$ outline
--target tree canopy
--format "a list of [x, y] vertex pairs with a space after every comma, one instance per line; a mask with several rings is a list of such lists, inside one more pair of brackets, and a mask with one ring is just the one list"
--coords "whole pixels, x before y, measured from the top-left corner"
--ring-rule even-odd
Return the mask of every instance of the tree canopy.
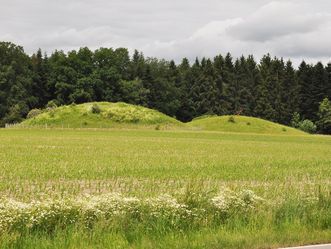
[[131, 57], [126, 48], [102, 48], [92, 51], [87, 47], [67, 52], [55, 51], [49, 56], [43, 53], [40, 49], [30, 56], [25, 53], [22, 47], [8, 42], [0, 42], [0, 125], [21, 121], [31, 109], [45, 107], [49, 100], [58, 105], [96, 101], [126, 102], [156, 109], [182, 121], [189, 121], [198, 116], [206, 114], [239, 114], [258, 117], [284, 124], [291, 124], [291, 118], [296, 112], [301, 117], [317, 123], [320, 132], [331, 133], [329, 125], [330, 105], [325, 99], [331, 99], [331, 64], [325, 66], [320, 62], [314, 65], [302, 62], [298, 69], [294, 68], [291, 62], [267, 54], [257, 63], [252, 55], [246, 57], [233, 58], [230, 53], [224, 55], [217, 55], [213, 58], [198, 58], [191, 63], [185, 58], [179, 63], [153, 58], [147, 58], [136, 49]]

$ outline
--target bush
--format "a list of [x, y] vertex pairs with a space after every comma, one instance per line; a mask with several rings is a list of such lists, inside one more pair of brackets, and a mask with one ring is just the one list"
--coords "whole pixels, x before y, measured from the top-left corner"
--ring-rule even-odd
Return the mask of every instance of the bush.
[[312, 121], [307, 119], [302, 121], [301, 122], [299, 113], [295, 112], [292, 117], [291, 124], [292, 127], [296, 128], [308, 133], [315, 133], [317, 129], [317, 127]]
[[56, 117], [55, 116], [55, 110], [51, 109], [49, 112], [49, 116], [52, 118]]
[[98, 114], [101, 113], [101, 109], [100, 108], [97, 104], [93, 104], [91, 108], [91, 112], [94, 114]]
[[10, 124], [14, 123], [21, 122], [24, 116], [25, 117], [27, 115], [28, 111], [28, 107], [23, 103], [18, 103], [20, 104], [16, 104], [10, 107], [9, 110], [8, 114], [4, 117], [2, 121], [5, 123], [10, 123]]
[[54, 109], [58, 107], [58, 104], [57, 106], [56, 100], [52, 100], [48, 102], [46, 106], [47, 109]]
[[315, 133], [317, 128], [315, 124], [311, 121], [307, 119], [299, 123], [299, 129], [305, 132], [310, 133]]
[[300, 114], [296, 112], [295, 112], [292, 117], [291, 124], [291, 126], [295, 128], [299, 128], [300, 126], [301, 121], [300, 118]]
[[228, 122], [233, 123], [235, 123], [235, 120], [233, 116], [231, 116], [228, 118]]
[[329, 134], [331, 134], [331, 103], [328, 98], [326, 98], [320, 103], [318, 115], [319, 119], [317, 122], [318, 129], [320, 133]]
[[37, 109], [34, 109], [30, 110], [28, 114], [27, 113], [27, 118], [30, 119], [35, 117], [42, 113], [43, 113], [43, 111], [39, 109], [35, 108]]

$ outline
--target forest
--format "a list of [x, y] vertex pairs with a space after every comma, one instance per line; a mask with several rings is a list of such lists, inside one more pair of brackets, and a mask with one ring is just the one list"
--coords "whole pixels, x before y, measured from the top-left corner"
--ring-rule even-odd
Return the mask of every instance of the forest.
[[43, 108], [49, 104], [58, 105], [96, 101], [125, 102], [155, 109], [185, 122], [203, 115], [243, 115], [257, 117], [287, 125], [295, 126], [304, 120], [316, 124], [318, 133], [331, 134], [331, 128], [331, 63], [324, 65], [320, 62], [313, 64], [302, 62], [296, 69], [290, 61], [267, 54], [258, 61], [251, 55], [233, 58], [230, 53], [223, 55], [217, 55], [213, 58], [197, 58], [193, 62], [184, 57], [181, 62], [145, 57], [142, 52], [135, 50], [131, 57], [127, 48], [100, 48], [94, 51], [86, 47], [66, 52], [56, 50], [48, 56], [40, 49], [32, 55], [25, 53], [23, 47], [7, 42], [0, 42], [0, 126], [10, 123], [21, 122], [33, 108]]

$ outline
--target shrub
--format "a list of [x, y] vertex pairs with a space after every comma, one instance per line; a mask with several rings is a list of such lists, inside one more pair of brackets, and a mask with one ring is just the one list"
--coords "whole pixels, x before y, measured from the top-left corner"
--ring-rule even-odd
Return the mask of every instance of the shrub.
[[133, 117], [135, 116], [131, 117], [130, 117], [129, 121], [132, 123], [137, 123], [141, 120], [137, 117]]
[[249, 122], [247, 122], [246, 125], [250, 126], [252, 124]]
[[27, 113], [27, 118], [30, 119], [35, 117], [42, 113], [43, 113], [43, 111], [39, 109], [35, 108], [37, 109], [34, 109], [30, 110], [28, 114]]
[[233, 116], [231, 116], [228, 118], [228, 122], [233, 123], [235, 123], [235, 120]]
[[215, 213], [220, 215], [224, 217], [228, 217], [233, 215], [237, 213], [238, 214], [244, 215], [248, 212], [252, 211], [257, 208], [260, 203], [264, 201], [261, 197], [257, 196], [253, 191], [247, 190], [243, 190], [240, 192], [233, 192], [229, 190], [225, 190], [210, 200], [216, 212]]
[[307, 119], [305, 120], [301, 122], [300, 121], [299, 129], [305, 132], [310, 133], [315, 133], [317, 128], [315, 124], [311, 121]]
[[52, 100], [48, 102], [46, 106], [47, 109], [54, 109], [58, 107], [58, 106], [55, 100]]
[[286, 132], [287, 130], [284, 126], [282, 129], [283, 132]]
[[55, 117], [55, 112], [52, 108], [49, 113], [49, 114], [51, 118]]
[[28, 108], [24, 103], [20, 103], [14, 105], [9, 108], [9, 112], [3, 119], [4, 123], [14, 123], [21, 122], [23, 118], [24, 117], [25, 117], [28, 112]]
[[326, 98], [320, 103], [318, 115], [319, 119], [317, 123], [318, 129], [320, 133], [331, 134], [331, 103], [328, 98]]
[[291, 126], [295, 128], [299, 128], [300, 126], [301, 121], [300, 118], [300, 114], [296, 112], [295, 112], [292, 117], [291, 122]]
[[97, 104], [93, 104], [91, 108], [91, 112], [95, 114], [97, 114], [101, 113], [101, 109], [100, 108]]
[[317, 127], [312, 121], [307, 119], [302, 121], [301, 122], [299, 113], [295, 112], [292, 117], [291, 124], [292, 127], [296, 128], [308, 133], [315, 133], [317, 129]]

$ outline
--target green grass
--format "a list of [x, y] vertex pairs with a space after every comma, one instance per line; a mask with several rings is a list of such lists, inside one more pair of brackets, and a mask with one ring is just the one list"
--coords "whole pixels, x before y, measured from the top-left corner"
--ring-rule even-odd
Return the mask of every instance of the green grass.
[[[141, 210], [142, 216], [125, 216], [107, 221], [102, 219], [91, 228], [87, 229], [79, 222], [67, 227], [59, 221], [54, 222], [55, 230], [38, 229], [24, 232], [20, 230], [0, 232], [0, 248], [276, 248], [280, 246], [331, 242], [331, 152], [331, 137], [327, 136], [276, 134], [235, 133], [214, 131], [164, 130], [78, 129], [0, 129], [0, 192], [2, 198], [28, 202], [35, 200], [76, 198], [88, 194], [94, 196], [115, 192], [120, 192], [127, 196], [146, 198], [167, 194], [174, 196], [181, 202], [193, 209], [203, 208], [209, 212], [206, 218], [191, 224], [186, 222], [172, 223], [166, 218], [151, 220], [148, 211]], [[237, 191], [251, 189], [265, 200], [262, 206], [251, 213], [236, 213], [237, 208], [233, 209], [234, 213], [221, 219], [213, 216], [204, 197], [215, 195], [225, 187]]]
[[[62, 106], [54, 109], [46, 110], [41, 114], [35, 117], [23, 121], [19, 126], [24, 127], [36, 127], [43, 128], [47, 127], [60, 128], [103, 128], [146, 129], [167, 130], [171, 129], [194, 130], [213, 131], [239, 133], [272, 134], [287, 135], [304, 135], [305, 133], [296, 129], [257, 118], [242, 116], [203, 116], [195, 119], [188, 123], [183, 123], [177, 120], [157, 111], [143, 107], [124, 103], [96, 102], [83, 104]], [[95, 104], [100, 108], [100, 113], [93, 113], [92, 109]]]
[[184, 131], [112, 130], [67, 130], [5, 129], [0, 131], [1, 146], [0, 165], [3, 177], [7, 181], [1, 181], [0, 186], [13, 183], [7, 179], [14, 179], [16, 184], [22, 181], [31, 180], [39, 182], [52, 181], [60, 179], [71, 180], [105, 180], [113, 178], [134, 179], [140, 178], [157, 180], [172, 179], [177, 180], [208, 179], [220, 181], [251, 181], [255, 182], [282, 183], [289, 179], [301, 181], [302, 179], [327, 180], [331, 177], [330, 165], [331, 161], [330, 149], [331, 145], [331, 137], [306, 135], [302, 136], [288, 136], [245, 134]]
[[[65, 230], [56, 231], [51, 237], [48, 233], [28, 234], [21, 237], [13, 235], [3, 239], [2, 248], [32, 249], [41, 248], [57, 249], [62, 248], [93, 249], [116, 248], [124, 249], [129, 248], [145, 249], [148, 248], [159, 248], [166, 249], [170, 248], [183, 249], [219, 248], [226, 249], [245, 249], [278, 248], [282, 246], [296, 246], [305, 243], [317, 244], [323, 242], [330, 242], [330, 230], [324, 231], [317, 231], [303, 227], [297, 224], [289, 225], [285, 228], [280, 230], [275, 227], [270, 227], [268, 222], [264, 225], [257, 229], [252, 227], [240, 227], [236, 229], [230, 225], [226, 225], [220, 228], [204, 228], [197, 231], [179, 232], [175, 232], [169, 233], [163, 236], [141, 236], [137, 235], [135, 242], [129, 242], [125, 234], [116, 233], [110, 229], [97, 228], [92, 231], [88, 231], [78, 228], [69, 228]], [[139, 230], [135, 233], [140, 233], [143, 231]]]
[[194, 120], [188, 124], [193, 127], [197, 127], [202, 130], [227, 132], [246, 133], [272, 134], [297, 135], [301, 135], [305, 133], [302, 131], [262, 119], [250, 117], [233, 115], [235, 116], [203, 116]]
[[[135, 105], [118, 102], [119, 103], [101, 102], [93, 102], [84, 104], [63, 106], [49, 110], [45, 110], [45, 112], [33, 118], [28, 119], [22, 122], [21, 126], [47, 127], [70, 128], [136, 128], [136, 127], [143, 128], [149, 128], [158, 126], [158, 129], [182, 126], [182, 123], [173, 118], [154, 110]], [[93, 113], [92, 109], [93, 105], [97, 105], [100, 109], [100, 113]]]

